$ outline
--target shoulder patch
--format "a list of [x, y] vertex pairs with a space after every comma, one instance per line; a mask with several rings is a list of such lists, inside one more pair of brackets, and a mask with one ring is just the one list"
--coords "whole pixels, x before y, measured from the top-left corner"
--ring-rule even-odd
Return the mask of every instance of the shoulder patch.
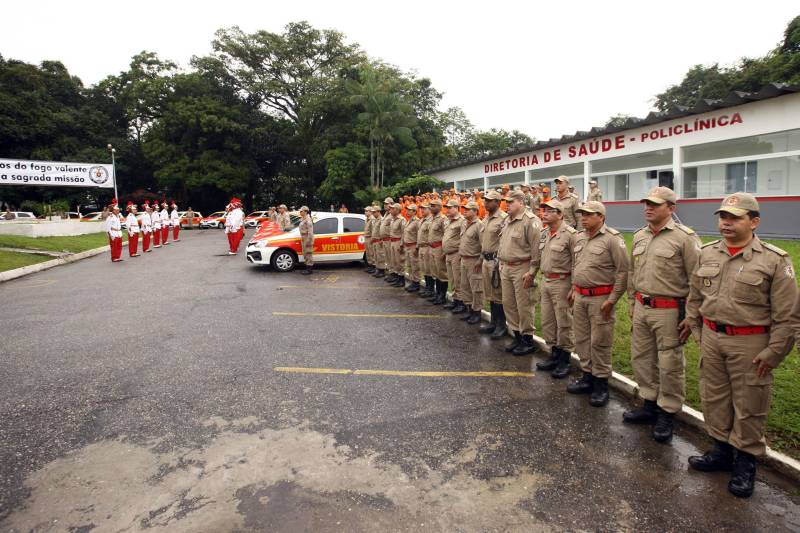
[[528, 218], [534, 218], [535, 216], [532, 211], [525, 210], [524, 212], [524, 216], [525, 216]]
[[634, 235], [637, 234], [647, 228], [647, 226], [642, 226], [644, 227], [641, 227], [634, 232]]
[[769, 243], [763, 242], [762, 240], [762, 245], [766, 248], [776, 253], [781, 256], [786, 256], [790, 255], [787, 252], [780, 248]]
[[716, 239], [718, 240], [711, 241], [702, 245], [701, 248], [705, 248], [716, 244], [720, 242], [720, 239]]
[[694, 235], [695, 231], [691, 228], [687, 226], [680, 224], [676, 224], [676, 226], [684, 232], [689, 235]]
[[607, 227], [607, 231], [613, 235], [618, 235], [621, 233], [617, 230], [609, 227], [608, 229]]
[[573, 234], [578, 233], [578, 230], [569, 225], [566, 225], [566, 231]]

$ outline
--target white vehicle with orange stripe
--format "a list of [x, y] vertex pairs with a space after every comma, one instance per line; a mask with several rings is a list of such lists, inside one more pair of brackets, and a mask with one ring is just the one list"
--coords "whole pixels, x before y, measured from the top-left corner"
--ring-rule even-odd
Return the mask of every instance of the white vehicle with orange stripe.
[[[359, 261], [364, 258], [365, 248], [364, 228], [365, 224], [365, 214], [315, 212], [311, 215], [314, 222], [314, 249], [313, 254], [315, 263], [344, 262]], [[256, 265], [270, 265], [277, 271], [286, 272], [290, 271], [303, 261], [300, 233], [298, 227], [299, 217], [291, 216], [293, 227], [285, 232], [281, 231], [273, 221], [264, 221], [248, 243], [246, 250], [247, 260]]]

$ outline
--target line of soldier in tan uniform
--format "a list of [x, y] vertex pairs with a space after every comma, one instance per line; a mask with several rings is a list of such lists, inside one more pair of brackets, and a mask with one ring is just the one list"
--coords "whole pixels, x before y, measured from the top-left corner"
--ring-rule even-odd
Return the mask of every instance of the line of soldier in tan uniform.
[[[569, 376], [572, 351], [579, 356], [581, 376], [566, 387], [568, 393], [588, 395], [590, 406], [602, 407], [609, 402], [608, 380], [611, 376], [616, 304], [627, 292], [632, 325], [631, 362], [643, 404], [624, 413], [623, 422], [650, 426], [653, 439], [666, 444], [673, 436], [674, 418], [685, 402], [685, 360], [683, 346], [691, 335], [700, 347], [700, 393], [708, 432], [715, 444], [705, 455], [689, 457], [690, 467], [700, 471], [731, 471], [729, 491], [743, 498], [753, 493], [757, 456], [765, 454], [765, 425], [771, 397], [772, 374], [800, 336], [800, 297], [788, 253], [759, 239], [755, 234], [761, 218], [757, 200], [746, 192], [726, 196], [717, 212], [722, 239], [703, 245], [694, 230], [675, 221], [677, 196], [669, 187], [655, 187], [641, 201], [646, 225], [634, 233], [630, 253], [620, 232], [605, 225], [606, 208], [596, 183], [590, 183], [589, 199], [583, 204], [569, 190], [568, 177], [556, 178], [556, 196], [533, 203], [525, 190], [508, 191], [505, 197], [493, 189], [482, 195], [483, 205], [450, 198], [444, 206], [438, 197], [421, 203], [417, 217], [415, 205], [405, 207], [412, 220], [407, 223], [398, 204], [387, 197], [385, 215], [370, 205], [366, 229], [368, 271], [458, 314], [469, 324], [478, 324], [485, 301], [489, 302], [490, 320], [478, 330], [496, 340], [512, 335], [513, 339], [504, 349], [516, 356], [548, 351], [548, 358], [535, 366], [558, 380]], [[540, 303], [542, 335], [547, 346], [539, 346], [533, 338], [536, 300]], [[453, 292], [451, 302], [445, 303], [449, 283]], [[542, 221], [533, 206], [541, 207]]]

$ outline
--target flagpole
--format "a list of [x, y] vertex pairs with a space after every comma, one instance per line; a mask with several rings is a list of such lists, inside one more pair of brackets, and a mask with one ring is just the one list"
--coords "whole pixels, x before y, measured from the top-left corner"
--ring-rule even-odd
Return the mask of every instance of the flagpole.
[[115, 167], [115, 149], [109, 142], [108, 149], [111, 153], [112, 161], [112, 178], [114, 186], [114, 195], [118, 202], [120, 197], [118, 196], [117, 187]]

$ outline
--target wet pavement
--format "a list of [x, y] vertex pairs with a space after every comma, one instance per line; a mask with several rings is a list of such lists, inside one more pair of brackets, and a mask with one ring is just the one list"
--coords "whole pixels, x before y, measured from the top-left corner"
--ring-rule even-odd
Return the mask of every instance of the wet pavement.
[[[681, 425], [671, 446], [655, 444], [646, 428], [623, 426], [620, 416], [629, 403], [614, 393], [607, 409], [590, 408], [586, 397], [570, 396], [546, 374], [529, 377], [435, 377], [277, 372], [275, 367], [419, 371], [529, 371], [537, 358], [514, 358], [438, 307], [366, 275], [353, 265], [320, 267], [310, 279], [297, 273], [281, 274], [249, 265], [242, 256], [224, 257], [226, 239], [220, 231], [185, 232], [183, 241], [116, 265], [102, 255], [1, 284], [0, 351], [0, 531], [525, 531], [580, 530], [680, 531], [800, 530], [800, 495], [797, 485], [761, 467], [755, 496], [739, 501], [726, 491], [727, 475], [688, 472], [686, 458], [709, 445], [705, 437]], [[304, 313], [339, 313], [346, 316], [308, 316]]]

